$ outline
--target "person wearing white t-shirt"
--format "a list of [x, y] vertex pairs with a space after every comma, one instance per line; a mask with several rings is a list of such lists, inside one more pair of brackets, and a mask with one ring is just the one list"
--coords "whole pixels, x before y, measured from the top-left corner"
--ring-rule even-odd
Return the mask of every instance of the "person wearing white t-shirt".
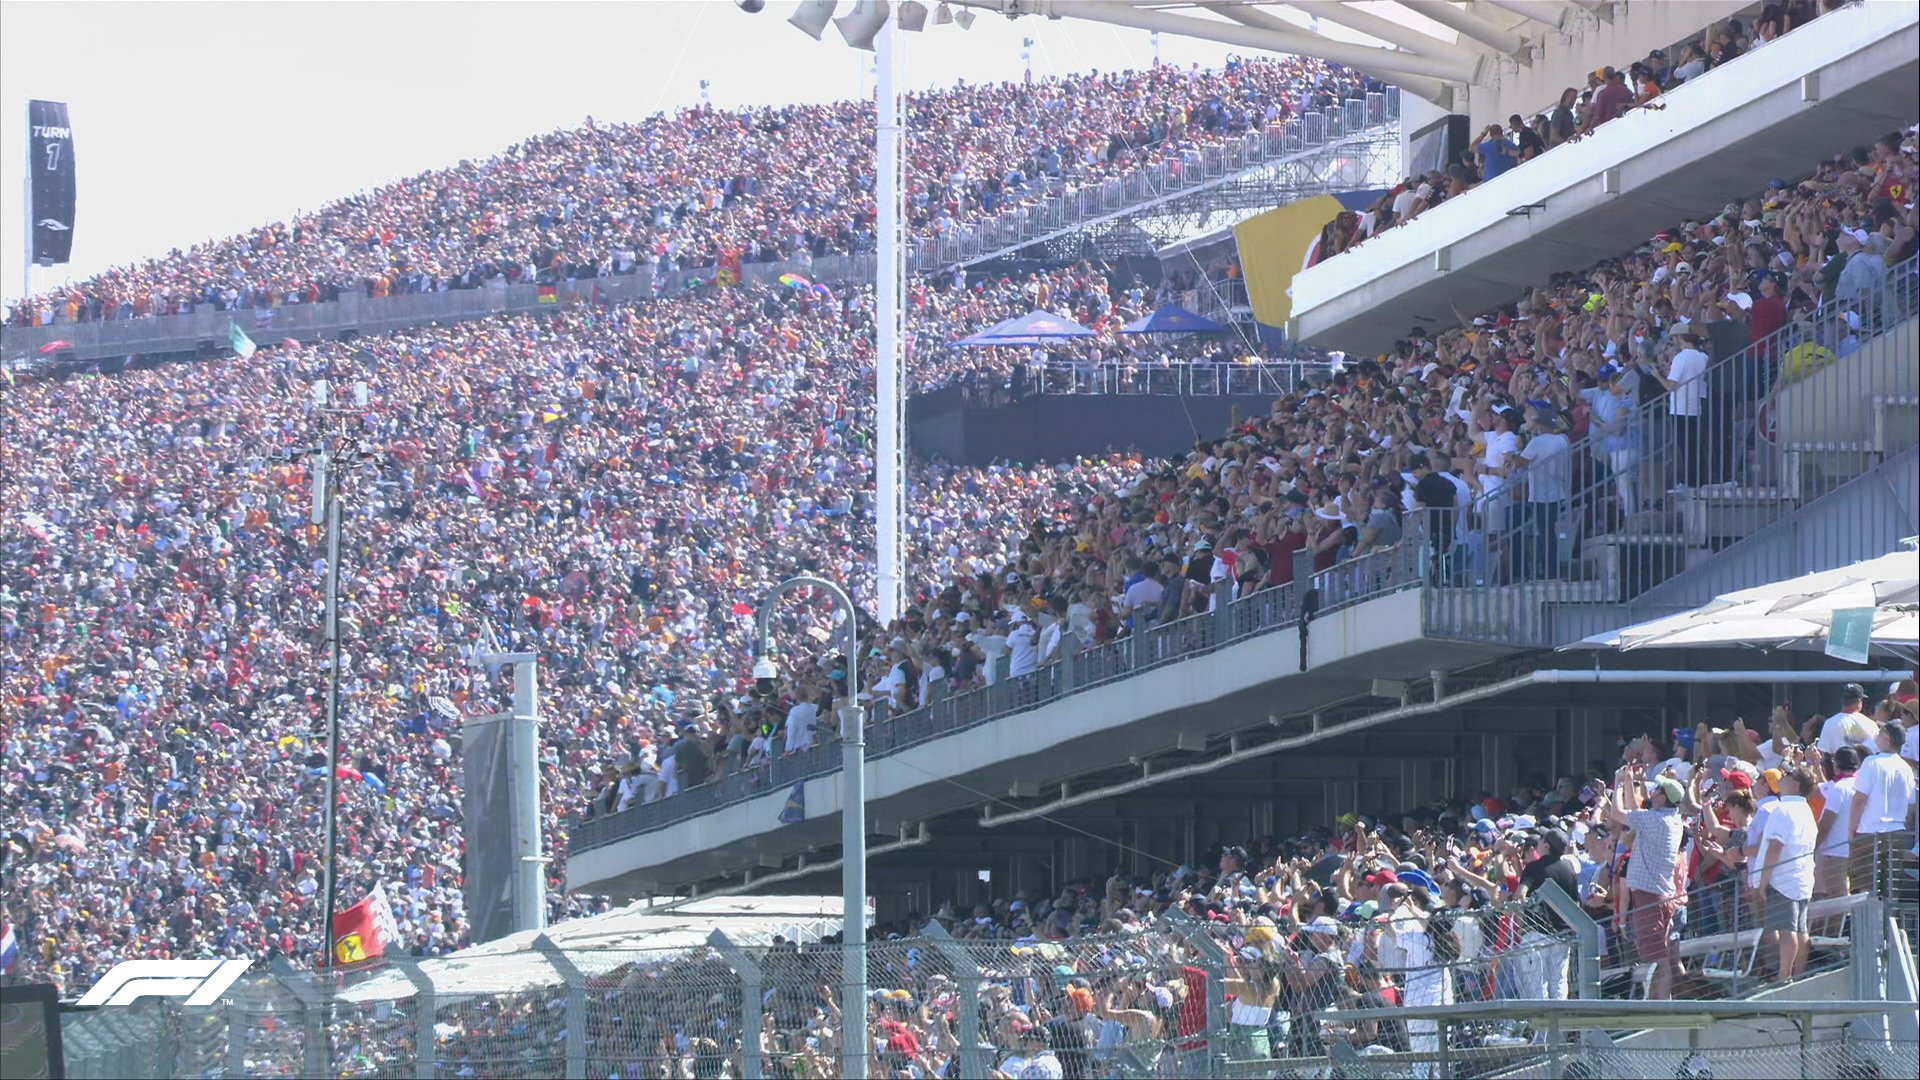
[[1668, 392], [1669, 419], [1673, 435], [1673, 452], [1679, 463], [1681, 487], [1698, 487], [1702, 473], [1704, 446], [1701, 435], [1702, 414], [1705, 397], [1705, 373], [1709, 364], [1709, 356], [1698, 347], [1700, 338], [1689, 330], [1678, 331], [1672, 336], [1682, 347], [1674, 354], [1664, 375], [1655, 372], [1655, 377]]
[[1016, 610], [1011, 616], [1012, 624], [1007, 635], [1007, 646], [1010, 654], [1009, 677], [1015, 677], [1033, 672], [1038, 667], [1038, 635], [1030, 619], [1025, 612]]
[[1520, 421], [1520, 413], [1510, 407], [1503, 407], [1496, 412], [1493, 429], [1486, 434], [1484, 448], [1481, 460], [1480, 481], [1483, 492], [1489, 496], [1505, 487], [1507, 482], [1506, 475], [1510, 457], [1519, 451], [1520, 446], [1517, 431]]
[[790, 707], [784, 723], [785, 729], [784, 751], [789, 754], [812, 747], [814, 743], [814, 734], [820, 714], [820, 704], [814, 701], [798, 701]]
[[1763, 930], [1777, 942], [1778, 962], [1773, 981], [1782, 984], [1797, 976], [1805, 963], [1809, 945], [1808, 907], [1813, 893], [1815, 876], [1812, 860], [1817, 840], [1817, 827], [1803, 793], [1813, 785], [1806, 770], [1796, 766], [1782, 773], [1780, 796], [1761, 833], [1759, 860], [1762, 866], [1758, 887], [1765, 899]]
[[1859, 684], [1848, 684], [1843, 691], [1841, 710], [1824, 720], [1818, 739], [1818, 748], [1830, 756], [1843, 745], [1853, 745], [1862, 748], [1864, 752], [1871, 753], [1875, 724], [1872, 718], [1864, 712], [1865, 692]]
[[1855, 795], [1855, 773], [1861, 761], [1860, 751], [1852, 746], [1842, 746], [1832, 757], [1833, 778], [1819, 785], [1824, 804], [1819, 823], [1815, 862], [1815, 897], [1822, 898], [1849, 895], [1848, 869], [1850, 842], [1851, 803]]
[[1892, 881], [1893, 862], [1909, 846], [1895, 840], [1904, 830], [1915, 795], [1915, 775], [1912, 767], [1897, 754], [1906, 733], [1899, 721], [1891, 721], [1876, 735], [1874, 754], [1863, 761], [1855, 776], [1855, 792], [1850, 809], [1849, 822], [1852, 885], [1857, 888], [1876, 888]]

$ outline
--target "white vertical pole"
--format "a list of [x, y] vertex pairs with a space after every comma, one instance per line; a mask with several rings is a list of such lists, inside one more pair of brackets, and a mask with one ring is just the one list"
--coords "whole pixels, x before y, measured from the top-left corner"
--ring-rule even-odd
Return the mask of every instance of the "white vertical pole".
[[901, 236], [903, 183], [902, 133], [897, 89], [904, 42], [891, 21], [876, 36], [877, 82], [876, 182], [877, 220], [876, 299], [876, 456], [877, 616], [883, 625], [900, 616], [904, 600], [903, 520], [904, 339], [901, 303], [905, 272], [904, 249]]
[[336, 477], [326, 468], [316, 468], [314, 482], [320, 486], [326, 520], [327, 570], [325, 601], [325, 642], [328, 654], [327, 729], [327, 772], [324, 785], [323, 917], [321, 927], [323, 966], [331, 967], [335, 965], [333, 924], [337, 900], [337, 829], [340, 735], [339, 717], [341, 670], [341, 653], [338, 618], [338, 595], [340, 563], [341, 502]]
[[543, 930], [545, 923], [545, 862], [542, 851], [539, 780], [536, 660], [529, 657], [515, 661], [512, 715], [511, 752], [509, 756], [510, 784], [515, 837], [514, 922], [516, 931]]
[[23, 125], [25, 148], [23, 152], [23, 188], [22, 193], [23, 209], [21, 298], [24, 302], [32, 297], [34, 217], [33, 212], [32, 181], [33, 169], [32, 144], [31, 101], [25, 107], [27, 112], [26, 121]]

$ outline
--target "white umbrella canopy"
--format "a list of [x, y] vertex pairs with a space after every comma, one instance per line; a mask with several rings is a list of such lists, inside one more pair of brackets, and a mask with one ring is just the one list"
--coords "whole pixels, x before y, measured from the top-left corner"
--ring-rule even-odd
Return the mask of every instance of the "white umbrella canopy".
[[1915, 614], [1920, 600], [1920, 552], [1903, 551], [1843, 567], [1725, 594], [1698, 608], [1589, 637], [1567, 648], [1610, 648], [1625, 651], [1648, 647], [1708, 647], [1740, 645], [1768, 648], [1823, 648], [1835, 610], [1874, 608], [1871, 639], [1873, 646], [1898, 651], [1915, 649], [1920, 626]]

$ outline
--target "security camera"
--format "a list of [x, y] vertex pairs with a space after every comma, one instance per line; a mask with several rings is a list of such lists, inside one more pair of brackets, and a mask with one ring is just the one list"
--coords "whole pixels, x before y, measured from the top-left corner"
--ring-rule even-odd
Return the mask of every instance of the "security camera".
[[765, 0], [735, 0], [736, 6], [746, 13], [752, 14], [757, 13], [763, 10], [765, 6]]
[[752, 667], [752, 676], [755, 682], [755, 691], [757, 696], [770, 698], [776, 693], [779, 668], [771, 655], [763, 655], [756, 659]]

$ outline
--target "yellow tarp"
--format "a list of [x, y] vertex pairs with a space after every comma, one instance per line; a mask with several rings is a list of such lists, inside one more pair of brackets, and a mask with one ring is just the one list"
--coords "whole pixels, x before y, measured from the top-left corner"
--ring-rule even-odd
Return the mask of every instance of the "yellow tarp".
[[1331, 195], [1321, 195], [1296, 202], [1256, 216], [1234, 226], [1235, 240], [1254, 317], [1259, 323], [1284, 328], [1291, 311], [1290, 285], [1293, 277], [1302, 267], [1307, 254], [1323, 227], [1343, 209], [1342, 204]]

